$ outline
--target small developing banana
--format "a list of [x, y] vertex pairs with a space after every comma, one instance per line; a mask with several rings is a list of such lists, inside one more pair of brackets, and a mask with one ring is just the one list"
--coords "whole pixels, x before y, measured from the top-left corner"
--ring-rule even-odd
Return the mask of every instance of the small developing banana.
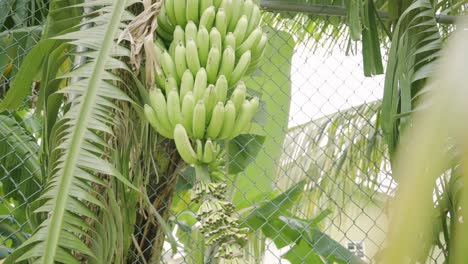
[[215, 83], [218, 75], [219, 65], [220, 65], [221, 55], [219, 49], [216, 45], [213, 45], [210, 50], [208, 56], [207, 64], [206, 67], [207, 77], [208, 83], [213, 84]]
[[[167, 135], [172, 130], [172, 126], [169, 120], [167, 110], [167, 104], [164, 95], [160, 89], [157, 89], [150, 91], [149, 96], [151, 106], [154, 111], [156, 118], [152, 120], [155, 121], [155, 125], [157, 125], [156, 130], [161, 134]], [[152, 116], [149, 110], [146, 111]]]
[[221, 130], [218, 135], [219, 140], [220, 139], [228, 139], [232, 132], [235, 126], [236, 116], [236, 109], [233, 102], [230, 99], [226, 104], [224, 113], [223, 122]]
[[179, 94], [176, 88], [170, 91], [167, 96], [167, 102], [168, 118], [171, 124], [172, 128], [176, 126], [176, 124], [178, 124], [182, 123], [183, 117], [182, 119], [182, 114], [180, 104]]
[[196, 42], [192, 39], [191, 39], [186, 42], [186, 59], [187, 67], [189, 68], [193, 75], [196, 75], [201, 66], [200, 67], [200, 63], [198, 51]]
[[236, 84], [244, 75], [248, 68], [250, 64], [251, 58], [251, 53], [249, 49], [248, 51], [241, 55], [241, 56], [230, 77], [229, 82], [229, 86], [232, 86]]
[[216, 14], [215, 23], [215, 27], [219, 32], [221, 36], [221, 39], [224, 39], [225, 35], [226, 37], [227, 29], [227, 19], [226, 14], [224, 8], [219, 8]]
[[223, 52], [221, 60], [221, 64], [219, 70], [219, 75], [223, 75], [226, 77], [225, 78], [229, 79], [235, 66], [235, 62], [236, 58], [235, 57], [235, 53], [234, 49], [230, 46], [227, 46]]
[[222, 102], [223, 104], [226, 102], [228, 87], [228, 82], [225, 76], [224, 75], [220, 75], [217, 80], [215, 85], [216, 87], [217, 100], [218, 102]]
[[216, 11], [214, 6], [210, 6], [205, 10], [204, 11], [200, 18], [200, 22], [199, 24], [200, 26], [204, 26], [208, 31], [212, 28], [214, 23]]
[[210, 44], [209, 37], [209, 33], [206, 27], [202, 25], [200, 25], [198, 29], [198, 32], [196, 42], [197, 47], [198, 51], [198, 55], [201, 67], [206, 67], [206, 66], [208, 55]]
[[186, 69], [184, 73], [181, 78], [180, 93], [180, 97], [182, 100], [189, 91], [193, 91], [194, 82], [194, 78], [193, 75], [189, 69]]
[[203, 100], [199, 100], [196, 104], [193, 111], [192, 125], [193, 137], [196, 139], [200, 139], [204, 138], [205, 132], [205, 127], [206, 113], [205, 104]]
[[186, 13], [186, 19], [187, 21], [191, 21], [194, 23], [198, 24], [199, 20], [199, 1], [197, 0], [187, 0]]
[[225, 111], [224, 106], [222, 102], [218, 102], [214, 108], [206, 131], [206, 136], [210, 138], [217, 138], [223, 126], [223, 122]]
[[259, 100], [256, 96], [254, 98], [249, 101], [250, 100], [245, 100], [242, 105], [238, 115], [235, 122], [236, 124], [235, 128], [232, 132], [230, 136], [232, 138], [236, 137], [237, 136], [246, 129], [252, 120], [259, 106]]
[[167, 138], [173, 138], [173, 134], [168, 130], [166, 130], [166, 128], [158, 119], [155, 112], [152, 107], [146, 104], [144, 106], [144, 112], [147, 119], [151, 126], [163, 136]]

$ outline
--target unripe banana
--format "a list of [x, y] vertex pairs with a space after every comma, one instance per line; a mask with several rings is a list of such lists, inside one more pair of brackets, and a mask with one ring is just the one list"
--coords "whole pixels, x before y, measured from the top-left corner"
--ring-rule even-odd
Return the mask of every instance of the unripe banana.
[[167, 138], [173, 138], [173, 134], [165, 128], [157, 118], [156, 114], [153, 108], [150, 106], [146, 104], [144, 106], [144, 111], [145, 115], [148, 120], [150, 124], [158, 133]]
[[198, 55], [197, 45], [193, 39], [191, 39], [187, 41], [186, 48], [186, 60], [188, 68], [189, 68], [193, 75], [196, 75], [197, 73], [200, 68], [199, 53]]
[[180, 124], [175, 125], [174, 134], [174, 139], [176, 147], [182, 159], [189, 164], [196, 164], [198, 161], [197, 156], [191, 144], [186, 131], [184, 127]]
[[235, 125], [236, 115], [236, 109], [233, 102], [230, 100], [226, 103], [225, 108], [223, 120], [223, 125], [221, 131], [218, 136], [219, 139], [225, 139], [229, 137], [233, 130]]
[[159, 62], [162, 60], [162, 55], [164, 52], [165, 49], [162, 45], [161, 47], [161, 43], [157, 42], [154, 42], [153, 48], [154, 46], [154, 52], [156, 60]]
[[252, 120], [259, 106], [259, 98], [255, 97], [249, 101], [247, 100], [244, 101], [238, 115], [236, 119], [236, 125], [230, 137], [233, 138], [237, 136], [246, 129], [246, 128]]
[[183, 98], [181, 112], [182, 110], [182, 123], [191, 136], [193, 135], [192, 132], [192, 125], [193, 113], [195, 105], [195, 103], [192, 92], [188, 91], [186, 95]]
[[161, 131], [163, 130], [172, 131], [172, 127], [168, 119], [167, 106], [165, 98], [161, 90], [160, 89], [156, 89], [151, 91], [150, 90], [149, 97], [151, 105], [151, 106], [154, 110], [156, 114], [157, 120], [159, 120], [161, 124]]
[[166, 13], [170, 23], [173, 25], [176, 25], [175, 11], [174, 0], [165, 0], [164, 5], [165, 3], [166, 9]]
[[[238, 26], [237, 23], [239, 19], [240, 19], [242, 14], [244, 1], [242, 0], [233, 0], [231, 6], [231, 13], [230, 22], [228, 26], [228, 31], [234, 31], [234, 28]], [[247, 18], [246, 16], [246, 20], [248, 21]]]
[[244, 14], [238, 21], [236, 26], [233, 32], [234, 35], [236, 40], [236, 47], [240, 45], [244, 39], [247, 31], [248, 23], [247, 17]]
[[206, 89], [204, 94], [203, 99], [205, 106], [205, 107], [206, 116], [205, 121], [207, 125], [210, 121], [214, 107], [215, 107], [217, 100], [217, 96], [216, 89], [214, 85], [210, 84]]
[[241, 78], [244, 75], [250, 64], [251, 58], [251, 54], [250, 49], [243, 54], [241, 56], [229, 79], [229, 86], [232, 86], [236, 84]]
[[232, 32], [228, 32], [226, 35], [226, 36], [223, 43], [223, 48], [225, 49], [229, 46], [231, 46], [234, 52], [236, 48], [236, 39], [233, 33]]
[[219, 48], [215, 46], [212, 46], [209, 53], [208, 58], [206, 69], [208, 79], [208, 83], [214, 84], [216, 80], [219, 68], [221, 57], [219, 50]]
[[[232, 12], [230, 12], [232, 9], [232, 0], [221, 0], [221, 3], [219, 7], [221, 10], [221, 8], [224, 9], [226, 16], [227, 28], [229, 25], [229, 24]], [[228, 27], [227, 30], [228, 32]]]
[[262, 30], [258, 27], [259, 28], [254, 29], [250, 35], [238, 46], [236, 50], [236, 54], [240, 57], [240, 55], [245, 53], [246, 51], [251, 50], [258, 45], [258, 44], [262, 37]]
[[177, 91], [178, 87], [177, 83], [175, 79], [175, 78], [169, 75], [166, 79], [165, 84], [165, 88], [166, 96], [171, 90], [176, 89]]
[[161, 65], [164, 72], [166, 76], [170, 76], [174, 77], [178, 84], [179, 82], [180, 84], [180, 80], [177, 74], [176, 68], [171, 56], [168, 52], [163, 52], [162, 56]]
[[182, 98], [182, 100], [189, 91], [193, 91], [194, 82], [194, 78], [190, 70], [188, 69], [187, 69], [182, 76], [181, 80], [180, 91], [180, 98]]
[[265, 49], [268, 39], [266, 34], [262, 34], [262, 35], [259, 42], [258, 43], [252, 50], [252, 61], [255, 60], [256, 60], [261, 57]]
[[168, 118], [173, 128], [177, 124], [182, 123], [182, 115], [181, 111], [179, 94], [176, 87], [176, 89], [171, 89], [167, 96], [167, 100]]
[[192, 21], [196, 24], [198, 24], [199, 20], [199, 1], [197, 0], [187, 0], [186, 13], [186, 17], [187, 21]]
[[174, 6], [175, 16], [177, 24], [182, 26], [184, 28], [187, 22], [186, 13], [186, 0], [174, 0]]
[[[161, 9], [157, 17], [157, 22], [158, 26], [157, 29], [158, 33], [161, 31], [163, 31], [165, 36], [161, 36], [165, 39], [169, 41], [173, 40], [172, 39], [172, 34], [169, 32], [173, 32], [175, 27], [175, 26], [170, 23], [168, 18], [167, 16], [167, 12], [165, 4], [161, 7]], [[167, 37], [166, 39], [167, 35], [171, 36], [168, 39]]]
[[199, 100], [194, 107], [192, 123], [193, 137], [197, 139], [201, 139], [204, 137], [205, 131], [205, 124], [206, 114], [205, 105], [203, 101], [204, 100]]
[[180, 42], [185, 43], [185, 33], [183, 29], [180, 25], [177, 25], [173, 33], [173, 39], [170, 45], [169, 49], [169, 53], [173, 58], [175, 54], [175, 49], [179, 43]]
[[185, 29], [185, 40], [187, 41], [190, 39], [196, 40], [197, 38], [197, 34], [198, 30], [196, 25], [192, 20], [188, 21], [186, 26]]
[[227, 46], [229, 47], [226, 47], [223, 53], [220, 67], [218, 75], [223, 75], [228, 79], [229, 79], [234, 69], [235, 65], [235, 60], [236, 60], [235, 56], [235, 52], [231, 46]]
[[226, 14], [223, 8], [219, 8], [216, 14], [215, 23], [215, 27], [219, 32], [221, 36], [221, 39], [224, 39], [227, 31], [227, 19]]
[[213, 6], [213, 0], [199, 0], [199, 16], [202, 17], [205, 10], [209, 8], [211, 6]]
[[216, 82], [216, 88], [217, 100], [218, 102], [222, 102], [223, 104], [226, 102], [228, 86], [228, 82], [225, 76], [220, 74]]
[[223, 126], [224, 112], [225, 112], [223, 103], [222, 102], [218, 102], [214, 108], [213, 111], [208, 127], [207, 126], [206, 136], [212, 138], [216, 138], [220, 132]]
[[198, 54], [200, 62], [201, 67], [206, 67], [207, 59], [210, 46], [209, 39], [209, 35], [208, 31], [206, 27], [200, 24], [199, 28], [196, 41], [198, 50]]
[[255, 28], [259, 27], [259, 26], [261, 19], [261, 14], [259, 8], [255, 3], [253, 6], [252, 13], [250, 17], [249, 22], [247, 29], [247, 34], [250, 34]]
[[207, 74], [205, 69], [204, 68], [200, 68], [195, 77], [195, 80], [193, 88], [193, 95], [196, 102], [201, 99], [203, 98], [205, 90], [206, 89], [208, 84], [207, 81]]
[[205, 145], [203, 153], [202, 162], [206, 163], [210, 163], [214, 161], [216, 158], [216, 148], [213, 143], [211, 139], [207, 139]]
[[236, 109], [240, 109], [242, 105], [245, 100], [246, 96], [246, 87], [244, 82], [240, 81], [236, 87], [231, 95], [231, 96], [230, 100], [233, 102]]
[[203, 152], [204, 152], [203, 148], [203, 144], [201, 140], [199, 139], [197, 139], [196, 142], [196, 152], [198, 161], [204, 162], [203, 161]]
[[165, 90], [166, 90], [166, 84], [165, 86], [166, 77], [161, 68], [157, 68], [155, 72], [155, 79], [157, 88], [159, 88]]
[[170, 32], [166, 31], [162, 28], [159, 28], [158, 26], [157, 31], [158, 37], [159, 39], [163, 39], [168, 42], [172, 41], [173, 40], [173, 36]]
[[204, 10], [203, 13], [200, 18], [200, 22], [199, 26], [203, 26], [202, 25], [209, 31], [212, 27], [214, 23], [215, 17], [215, 7], [213, 6], [211, 6]]
[[186, 58], [186, 49], [182, 42], [179, 42], [179, 43], [176, 48], [175, 52], [175, 56], [174, 58], [177, 75], [178, 75], [179, 79], [182, 79], [184, 73], [187, 69]]
[[252, 12], [253, 12], [253, 8], [254, 4], [252, 0], [245, 0], [243, 4], [242, 11], [242, 15], [246, 15], [246, 16], [249, 22], [251, 20]]
[[215, 46], [217, 47], [219, 52], [221, 53], [222, 51], [222, 40], [221, 35], [217, 28], [215, 27], [213, 27], [210, 32], [209, 39], [210, 37], [210, 45], [211, 47]]

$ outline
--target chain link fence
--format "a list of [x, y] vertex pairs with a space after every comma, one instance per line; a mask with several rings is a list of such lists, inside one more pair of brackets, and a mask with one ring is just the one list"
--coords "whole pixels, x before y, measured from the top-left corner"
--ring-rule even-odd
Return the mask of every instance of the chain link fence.
[[[275, 29], [268, 27], [269, 44], [263, 62], [246, 82], [248, 87], [262, 87], [264, 93], [260, 95], [268, 116], [258, 117], [262, 126], [258, 128], [266, 138], [244, 138], [236, 143], [240, 149], [249, 146], [247, 153], [234, 153], [231, 166], [245, 168], [227, 182], [234, 186], [231, 196], [240, 213], [245, 215], [277, 197], [272, 205], [277, 207], [270, 214], [255, 218], [242, 218], [239, 224], [259, 231], [250, 235], [245, 251], [246, 263], [319, 263], [320, 258], [343, 263], [357, 263], [356, 258], [364, 263], [373, 263], [383, 247], [387, 224], [386, 206], [396, 187], [392, 178], [387, 152], [379, 125], [380, 100], [383, 94], [383, 76], [363, 77], [360, 43], [349, 42], [347, 32], [338, 24], [344, 21], [336, 17], [328, 17], [335, 27], [322, 32], [321, 38], [303, 38], [312, 26], [284, 20], [275, 25]], [[25, 111], [0, 113], [0, 258], [7, 256], [13, 249], [26, 240], [31, 232], [27, 212], [41, 190], [42, 184], [35, 179], [40, 167], [29, 158], [38, 151], [40, 144], [35, 138], [41, 131], [38, 121], [26, 106]], [[38, 42], [42, 28], [40, 16], [46, 12], [40, 8], [17, 15], [7, 1], [1, 1], [0, 6], [0, 67], [0, 101], [4, 95], [28, 51]], [[185, 190], [192, 185], [191, 171], [187, 170], [176, 178], [160, 179], [166, 183], [147, 187], [151, 201], [160, 200], [159, 209], [165, 212], [175, 237], [181, 237], [175, 250], [167, 240], [160, 260], [165, 263], [188, 263], [187, 256], [192, 251], [203, 251], [187, 237], [187, 215], [193, 215], [188, 204]], [[132, 252], [133, 259], [130, 263], [145, 263], [141, 256], [149, 255], [155, 242], [147, 226], [137, 225], [134, 236], [142, 239], [139, 249]], [[443, 263], [443, 254], [435, 248], [429, 263]], [[160, 193], [165, 184], [173, 186], [171, 195]], [[22, 194], [24, 189], [35, 195], [26, 197]], [[26, 104], [35, 104], [34, 93]], [[281, 214], [283, 207], [290, 213], [287, 217]], [[18, 136], [23, 143], [18, 145]], [[164, 200], [161, 195], [169, 195]], [[387, 48], [382, 47], [383, 55]]]

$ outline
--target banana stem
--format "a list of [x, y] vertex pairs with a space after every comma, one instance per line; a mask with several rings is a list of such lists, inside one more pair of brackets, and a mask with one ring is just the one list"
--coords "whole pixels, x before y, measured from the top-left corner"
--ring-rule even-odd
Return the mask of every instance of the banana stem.
[[195, 171], [197, 179], [206, 184], [210, 183], [211, 181], [210, 173], [207, 165], [203, 164], [199, 164], [201, 165], [195, 165]]

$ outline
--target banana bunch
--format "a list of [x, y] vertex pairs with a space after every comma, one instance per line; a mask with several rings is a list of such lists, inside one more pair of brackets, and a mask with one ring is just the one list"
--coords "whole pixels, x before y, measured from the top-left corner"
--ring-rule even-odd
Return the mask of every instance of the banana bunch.
[[[174, 140], [177, 150], [184, 161], [192, 165], [208, 168], [219, 165], [223, 155], [219, 141], [232, 139], [244, 132], [249, 127], [259, 106], [259, 98], [248, 95], [248, 90], [242, 78], [256, 69], [267, 44], [267, 38], [260, 26], [261, 15], [258, 6], [251, 0], [165, 0], [157, 19], [157, 39], [154, 44], [154, 54], [161, 67], [157, 67], [155, 75], [155, 88], [149, 92], [149, 104], [144, 106], [144, 112], [150, 124], [163, 136]], [[210, 170], [209, 181], [195, 186], [192, 200], [201, 204], [196, 216], [201, 224], [200, 228], [206, 239], [206, 243], [216, 248], [220, 263], [241, 263], [242, 245], [246, 238], [244, 229], [239, 229], [237, 220], [231, 216], [235, 206], [225, 201], [226, 183], [212, 182], [215, 170]]]

